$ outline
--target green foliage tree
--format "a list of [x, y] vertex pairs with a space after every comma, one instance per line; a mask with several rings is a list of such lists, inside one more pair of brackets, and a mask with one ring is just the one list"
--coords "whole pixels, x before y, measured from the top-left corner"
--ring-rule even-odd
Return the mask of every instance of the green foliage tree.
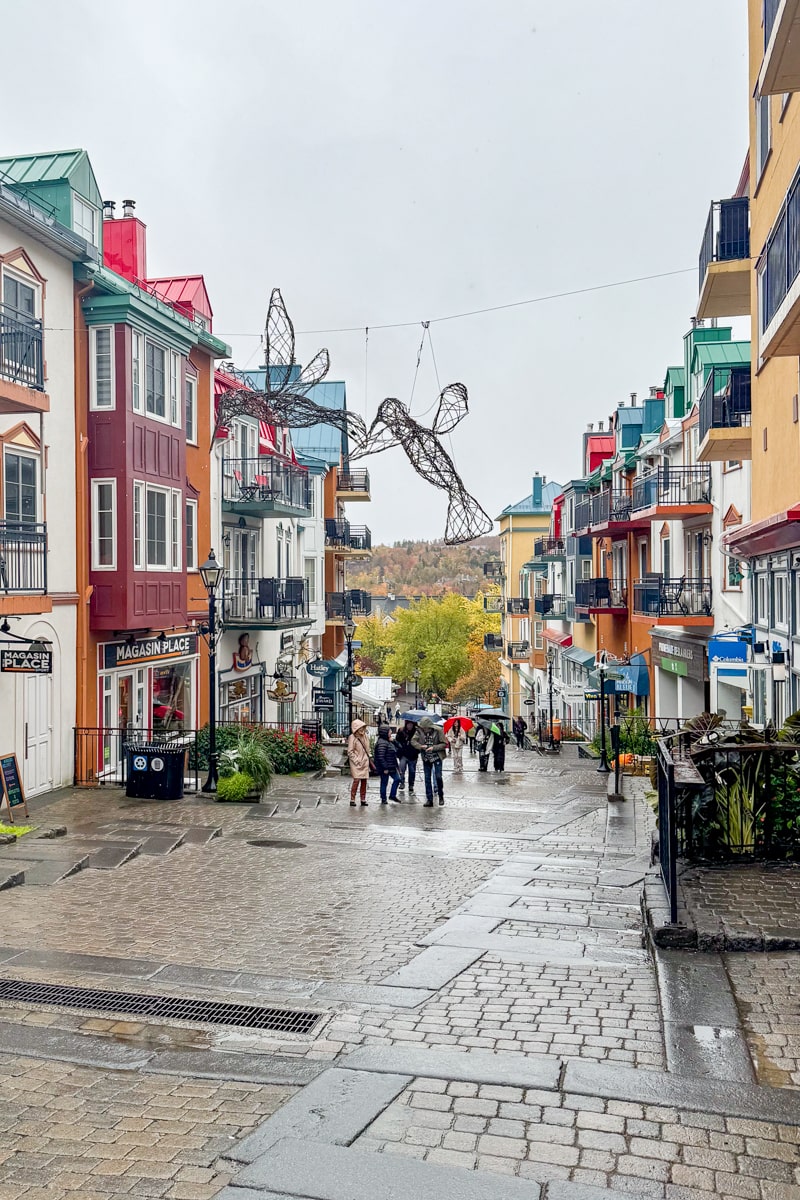
[[396, 681], [412, 679], [419, 668], [419, 685], [422, 691], [444, 695], [459, 677], [470, 669], [470, 659], [467, 646], [472, 629], [472, 604], [458, 593], [450, 593], [438, 600], [426, 599], [413, 604], [410, 608], [396, 611], [394, 624], [391, 629], [392, 650], [386, 661], [386, 670]]
[[497, 655], [482, 650], [472, 657], [470, 670], [458, 679], [447, 694], [447, 699], [454, 703], [462, 704], [474, 699], [478, 699], [491, 703], [496, 703], [500, 680], [500, 673]]
[[362, 642], [361, 649], [355, 652], [357, 668], [363, 673], [381, 675], [386, 673], [386, 661], [393, 648], [393, 634], [391, 625], [385, 624], [379, 615], [371, 615], [357, 622], [356, 639]]

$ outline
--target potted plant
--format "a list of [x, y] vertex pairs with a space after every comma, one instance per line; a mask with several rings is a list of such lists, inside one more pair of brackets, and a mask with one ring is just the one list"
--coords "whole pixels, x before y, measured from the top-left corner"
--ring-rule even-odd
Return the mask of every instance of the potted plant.
[[258, 803], [271, 785], [274, 772], [272, 761], [263, 743], [253, 731], [243, 729], [239, 733], [235, 745], [221, 754], [219, 764], [219, 778], [217, 786], [217, 801]]

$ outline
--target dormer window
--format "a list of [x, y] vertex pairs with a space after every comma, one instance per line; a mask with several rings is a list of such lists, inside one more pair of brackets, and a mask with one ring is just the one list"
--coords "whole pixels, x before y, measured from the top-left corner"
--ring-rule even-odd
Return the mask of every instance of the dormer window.
[[73, 198], [73, 230], [92, 245], [97, 245], [98, 213], [96, 208], [74, 193]]

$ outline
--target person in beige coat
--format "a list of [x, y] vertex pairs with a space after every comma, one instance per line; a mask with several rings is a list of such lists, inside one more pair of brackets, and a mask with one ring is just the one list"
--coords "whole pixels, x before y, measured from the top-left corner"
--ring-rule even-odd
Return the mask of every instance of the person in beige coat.
[[347, 745], [348, 758], [352, 780], [350, 798], [350, 806], [356, 807], [356, 796], [360, 786], [360, 802], [362, 806], [367, 806], [366, 793], [370, 770], [370, 754], [367, 727], [363, 721], [354, 719], [351, 726], [351, 733], [348, 738]]

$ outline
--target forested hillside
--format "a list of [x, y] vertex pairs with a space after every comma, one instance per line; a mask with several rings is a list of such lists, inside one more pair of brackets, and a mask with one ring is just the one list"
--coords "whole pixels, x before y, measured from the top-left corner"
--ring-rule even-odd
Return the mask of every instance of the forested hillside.
[[374, 594], [439, 596], [446, 592], [456, 592], [468, 597], [474, 596], [484, 585], [483, 562], [499, 556], [500, 541], [498, 536], [487, 536], [463, 545], [449, 546], [439, 541], [403, 541], [388, 545], [373, 545], [371, 560], [363, 563], [354, 562], [348, 566], [347, 582], [348, 588], [362, 588]]

